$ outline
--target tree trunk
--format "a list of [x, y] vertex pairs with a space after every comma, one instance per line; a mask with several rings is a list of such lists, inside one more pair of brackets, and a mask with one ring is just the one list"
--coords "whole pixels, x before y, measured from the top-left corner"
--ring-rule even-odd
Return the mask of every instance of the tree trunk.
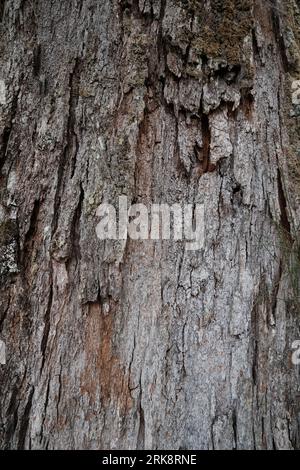
[[[300, 165], [299, 161], [300, 71], [300, 9], [297, 0], [102, 0], [4, 0], [0, 1], [0, 263], [1, 285], [0, 338], [6, 345], [6, 364], [0, 365], [0, 448], [5, 449], [300, 449], [299, 367], [292, 363], [292, 343], [299, 338], [299, 277]], [[205, 242], [202, 250], [188, 251], [183, 241], [98, 240], [96, 209], [102, 201], [116, 204], [120, 195], [126, 195], [129, 202], [205, 204]]]

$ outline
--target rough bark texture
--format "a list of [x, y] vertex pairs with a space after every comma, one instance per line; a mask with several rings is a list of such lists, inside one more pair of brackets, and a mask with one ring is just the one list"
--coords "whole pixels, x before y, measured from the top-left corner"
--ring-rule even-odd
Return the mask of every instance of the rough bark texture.
[[[296, 241], [300, 217], [299, 125], [300, 105], [300, 9], [296, 0], [269, 1], [249, 0], [0, 0], [0, 259], [1, 287], [0, 337], [7, 345], [7, 365], [0, 365], [0, 447], [35, 449], [225, 449], [300, 449], [299, 416], [299, 368], [291, 363], [291, 343], [299, 337], [299, 311], [286, 261], [290, 255], [285, 249]], [[99, 241], [96, 236], [96, 208], [102, 201], [115, 202], [122, 193], [133, 202], [189, 202], [205, 204], [205, 246], [201, 251], [187, 252], [184, 242]], [[289, 243], [281, 243], [281, 228]]]

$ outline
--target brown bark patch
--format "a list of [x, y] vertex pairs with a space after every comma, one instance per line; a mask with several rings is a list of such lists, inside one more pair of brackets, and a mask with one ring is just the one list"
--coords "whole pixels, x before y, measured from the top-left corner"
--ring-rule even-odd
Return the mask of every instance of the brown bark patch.
[[98, 399], [103, 403], [109, 404], [113, 402], [125, 413], [131, 408], [131, 401], [130, 392], [128, 388], [128, 376], [118, 356], [114, 350], [112, 342], [115, 334], [114, 329], [114, 319], [115, 305], [111, 306], [110, 313], [106, 316], [103, 315], [102, 308], [100, 302], [94, 302], [89, 304], [89, 312], [87, 320], [88, 321], [85, 338], [85, 345], [86, 355], [85, 368], [81, 378], [81, 393], [89, 395], [91, 401], [94, 402]]

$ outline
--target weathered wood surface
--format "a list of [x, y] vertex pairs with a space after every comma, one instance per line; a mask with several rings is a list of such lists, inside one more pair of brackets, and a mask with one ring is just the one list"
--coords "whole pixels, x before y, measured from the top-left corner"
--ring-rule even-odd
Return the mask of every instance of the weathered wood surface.
[[[0, 447], [35, 449], [137, 449], [284, 449], [299, 448], [299, 368], [291, 363], [291, 343], [299, 337], [299, 312], [285, 263], [287, 257], [280, 239], [279, 226], [294, 240], [300, 220], [300, 164], [299, 160], [300, 62], [300, 13], [297, 1], [208, 0], [72, 0], [1, 0], [0, 7], [0, 259], [1, 288], [0, 337], [6, 343], [7, 365], [0, 365]], [[205, 204], [205, 247], [197, 252], [186, 251], [183, 242], [99, 241], [96, 236], [96, 209], [102, 201], [114, 202], [123, 193], [136, 202], [189, 202]]]

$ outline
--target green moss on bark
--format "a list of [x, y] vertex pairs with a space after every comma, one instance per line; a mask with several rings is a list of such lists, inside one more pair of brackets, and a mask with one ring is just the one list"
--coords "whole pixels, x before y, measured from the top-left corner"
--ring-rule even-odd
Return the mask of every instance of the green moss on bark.
[[17, 233], [17, 229], [16, 222], [13, 220], [7, 220], [0, 223], [0, 246], [4, 246], [9, 244], [14, 240], [16, 239]]
[[192, 43], [192, 47], [208, 57], [225, 59], [229, 64], [239, 64], [244, 61], [243, 52], [243, 42], [246, 36], [251, 33], [253, 23], [252, 8], [252, 0], [211, 0], [208, 12], [203, 7], [203, 3], [198, 0], [181, 0], [182, 6], [191, 10], [200, 23], [200, 32], [194, 39]]

